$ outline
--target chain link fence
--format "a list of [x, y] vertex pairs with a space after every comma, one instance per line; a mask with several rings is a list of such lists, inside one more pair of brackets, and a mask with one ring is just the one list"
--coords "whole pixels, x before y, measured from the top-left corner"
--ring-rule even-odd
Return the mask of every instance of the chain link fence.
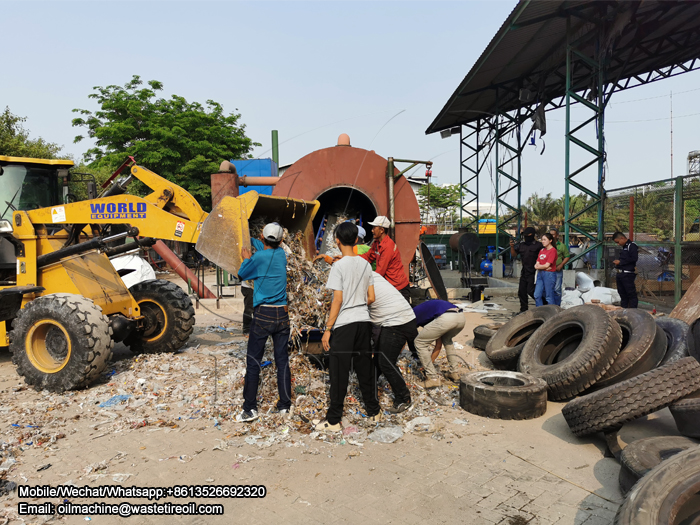
[[[662, 306], [673, 307], [700, 274], [700, 175], [695, 174], [607, 191], [604, 209], [605, 239], [604, 254], [607, 286], [616, 288], [613, 260], [619, 258], [620, 248], [612, 242], [612, 233], [619, 231], [632, 238], [639, 248], [636, 285], [640, 300]], [[676, 282], [680, 277], [680, 290], [677, 289]]]

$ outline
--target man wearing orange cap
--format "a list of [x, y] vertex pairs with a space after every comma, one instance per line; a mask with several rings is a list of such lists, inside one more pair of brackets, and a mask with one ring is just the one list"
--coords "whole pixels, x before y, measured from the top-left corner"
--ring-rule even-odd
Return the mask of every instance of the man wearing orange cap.
[[397, 246], [387, 233], [390, 226], [390, 220], [385, 216], [379, 216], [372, 222], [367, 223], [372, 226], [372, 231], [374, 239], [369, 251], [361, 256], [370, 263], [376, 262], [376, 272], [383, 277], [397, 289], [410, 304], [410, 295], [409, 282], [405, 274], [400, 253]]

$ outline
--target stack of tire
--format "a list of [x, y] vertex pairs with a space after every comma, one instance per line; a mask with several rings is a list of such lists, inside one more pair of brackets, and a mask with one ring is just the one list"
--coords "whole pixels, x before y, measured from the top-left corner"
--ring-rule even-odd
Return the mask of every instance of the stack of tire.
[[606, 311], [595, 305], [582, 305], [563, 311], [555, 306], [540, 307], [518, 315], [496, 331], [485, 346], [486, 355], [498, 370], [468, 374], [461, 380], [460, 403], [469, 412], [505, 419], [522, 419], [541, 416], [546, 411], [546, 399], [542, 402], [542, 395], [557, 401], [570, 400], [562, 410], [571, 431], [578, 436], [616, 432], [626, 423], [669, 406], [682, 437], [653, 438], [632, 443], [621, 452], [621, 487], [628, 495], [616, 518], [618, 524], [700, 523], [700, 448], [695, 438], [700, 439], [700, 364], [690, 327], [682, 321], [666, 317], [654, 318], [649, 313], [637, 309]]

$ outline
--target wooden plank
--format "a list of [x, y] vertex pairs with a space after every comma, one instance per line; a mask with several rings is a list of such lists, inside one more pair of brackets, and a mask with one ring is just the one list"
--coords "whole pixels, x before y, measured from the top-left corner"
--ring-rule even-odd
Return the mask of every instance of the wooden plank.
[[669, 317], [671, 317], [682, 320], [691, 326], [700, 316], [700, 279], [696, 279], [673, 310]]

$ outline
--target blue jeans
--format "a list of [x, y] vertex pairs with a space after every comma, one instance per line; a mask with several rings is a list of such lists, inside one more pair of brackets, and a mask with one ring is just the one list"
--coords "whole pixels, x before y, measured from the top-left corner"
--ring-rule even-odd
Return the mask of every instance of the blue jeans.
[[544, 295], [548, 304], [553, 305], [557, 304], [555, 294], [556, 272], [542, 271], [538, 271], [535, 289], [535, 301], [537, 307], [544, 305], [542, 298]]
[[258, 306], [254, 308], [253, 319], [251, 324], [247, 350], [246, 365], [246, 372], [243, 393], [244, 400], [243, 411], [257, 410], [257, 395], [261, 368], [265, 345], [269, 336], [273, 338], [275, 364], [277, 369], [277, 379], [279, 398], [277, 409], [289, 409], [291, 405], [291, 375], [289, 365], [288, 344], [290, 332], [290, 326], [288, 314], [283, 307]]
[[556, 279], [555, 284], [555, 292], [554, 290], [555, 296], [555, 305], [559, 306], [561, 305], [562, 295], [563, 274], [563, 270], [555, 272]]

